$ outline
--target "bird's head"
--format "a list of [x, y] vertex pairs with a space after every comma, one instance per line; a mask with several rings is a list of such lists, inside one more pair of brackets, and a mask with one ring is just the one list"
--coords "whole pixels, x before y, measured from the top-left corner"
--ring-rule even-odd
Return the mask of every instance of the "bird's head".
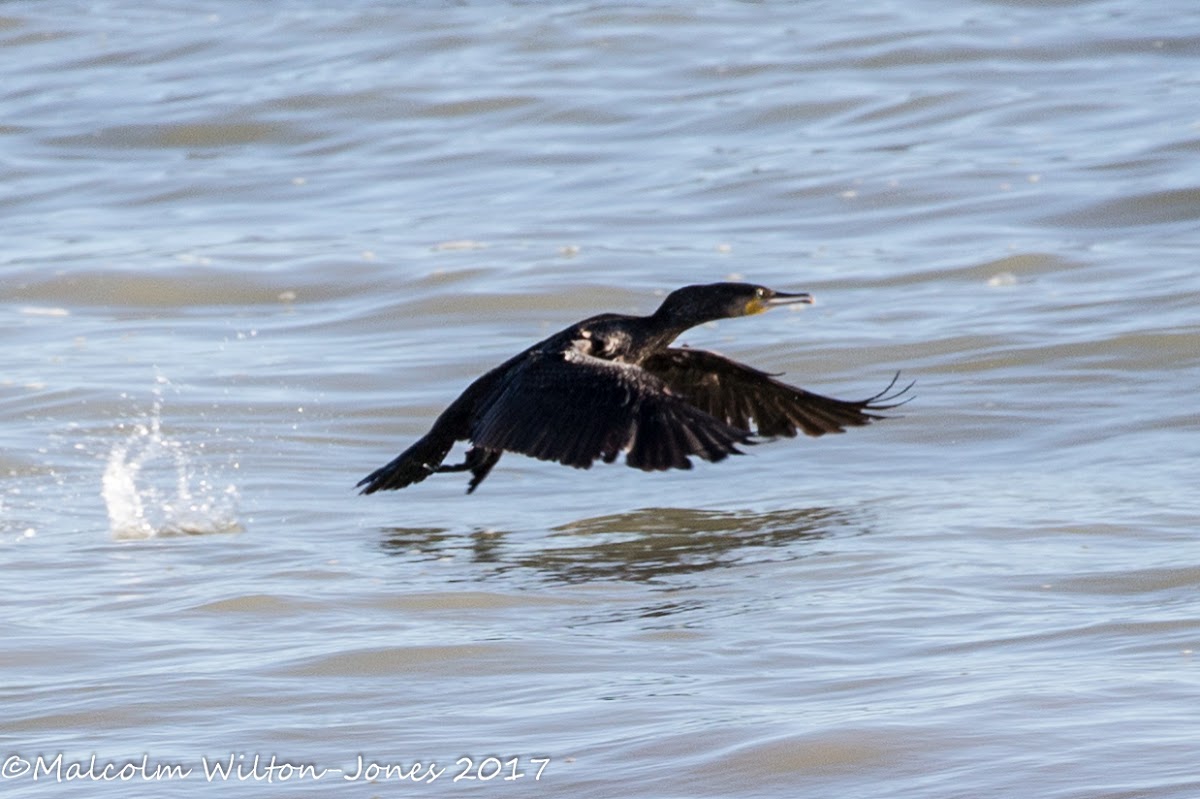
[[655, 315], [664, 316], [676, 323], [691, 326], [717, 320], [761, 313], [778, 306], [801, 303], [810, 304], [815, 301], [810, 294], [778, 292], [763, 286], [748, 283], [723, 282], [703, 285], [689, 285], [672, 292], [665, 299]]

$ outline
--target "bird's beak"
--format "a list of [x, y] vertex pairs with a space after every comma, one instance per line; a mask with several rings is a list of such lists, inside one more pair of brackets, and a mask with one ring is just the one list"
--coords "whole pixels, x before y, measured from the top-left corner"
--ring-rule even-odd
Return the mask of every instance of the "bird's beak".
[[777, 292], [769, 298], [765, 300], [765, 305], [769, 308], [778, 306], [798, 304], [815, 304], [815, 299], [810, 293], [793, 293]]
[[770, 292], [769, 296], [763, 297], [756, 297], [747, 303], [744, 313], [748, 315], [762, 313], [775, 307], [799, 304], [813, 304], [815, 300], [809, 293], [802, 293]]

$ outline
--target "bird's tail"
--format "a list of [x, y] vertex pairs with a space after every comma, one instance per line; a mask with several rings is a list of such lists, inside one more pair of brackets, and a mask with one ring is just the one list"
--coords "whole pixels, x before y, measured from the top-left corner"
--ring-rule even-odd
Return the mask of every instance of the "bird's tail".
[[376, 470], [361, 480], [356, 486], [362, 489], [360, 493], [366, 495], [381, 490], [396, 490], [421, 481], [437, 471], [453, 445], [453, 439], [447, 440], [431, 431], [390, 462]]

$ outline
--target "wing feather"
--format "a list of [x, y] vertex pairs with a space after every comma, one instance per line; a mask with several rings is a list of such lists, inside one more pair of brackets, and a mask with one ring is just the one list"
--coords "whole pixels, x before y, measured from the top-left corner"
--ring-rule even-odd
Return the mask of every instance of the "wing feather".
[[640, 367], [603, 360], [571, 349], [564, 353], [535, 353], [516, 366], [484, 401], [471, 427], [470, 438], [475, 446], [490, 450], [507, 450], [579, 468], [589, 468], [598, 458], [611, 463], [625, 450], [627, 465], [646, 470], [691, 469], [690, 455], [714, 462], [738, 452], [738, 444], [749, 443], [750, 434], [673, 395], [664, 382]]
[[882, 392], [863, 400], [847, 401], [824, 396], [781, 382], [769, 374], [707, 351], [681, 348], [669, 348], [648, 358], [643, 364], [645, 370], [661, 379], [671, 391], [699, 409], [735, 428], [765, 437], [794, 437], [801, 431], [810, 436], [842, 432], [848, 427], [864, 425], [884, 417], [880, 412], [897, 406], [908, 400], [895, 401], [911, 388], [912, 383], [895, 391], [898, 374]]

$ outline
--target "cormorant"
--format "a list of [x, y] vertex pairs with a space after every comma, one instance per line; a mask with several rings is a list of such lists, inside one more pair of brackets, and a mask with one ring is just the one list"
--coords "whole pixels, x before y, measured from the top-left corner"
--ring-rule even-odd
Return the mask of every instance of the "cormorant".
[[[590, 317], [541, 341], [475, 380], [436, 420], [431, 430], [396, 458], [358, 482], [362, 494], [403, 488], [436, 473], [470, 471], [469, 494], [482, 482], [506, 450], [578, 468], [589, 468], [598, 458], [609, 464], [625, 451], [627, 465], [647, 471], [691, 468], [690, 455], [717, 463], [758, 437], [819, 436], [884, 418], [876, 412], [895, 407], [910, 385], [893, 392], [898, 376], [881, 392], [864, 400], [844, 402], [782, 383], [767, 373], [704, 350], [668, 347], [679, 334], [702, 323], [763, 312], [776, 306], [814, 302], [811, 294], [778, 292], [753, 284], [727, 282], [686, 286], [670, 293], [651, 316], [636, 316], [608, 313]], [[457, 440], [472, 444], [461, 464], [441, 465]]]

